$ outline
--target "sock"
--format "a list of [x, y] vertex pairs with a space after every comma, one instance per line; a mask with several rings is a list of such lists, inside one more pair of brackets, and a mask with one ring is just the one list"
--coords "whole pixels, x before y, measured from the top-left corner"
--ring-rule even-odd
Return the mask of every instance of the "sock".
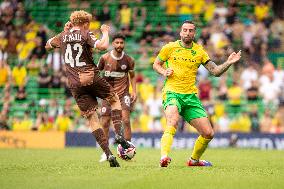
[[207, 139], [205, 138], [200, 135], [197, 139], [195, 143], [193, 151], [191, 157], [191, 159], [198, 161], [206, 149], [208, 145], [208, 143], [213, 139]]
[[163, 135], [161, 139], [161, 156], [162, 158], [168, 156], [168, 152], [169, 153], [173, 142], [173, 138], [176, 132], [176, 130], [174, 126], [167, 126], [165, 131], [164, 131]]
[[122, 117], [122, 110], [119, 110], [115, 109], [117, 110], [112, 110], [111, 112], [111, 116], [115, 131], [116, 134], [122, 136], [123, 136], [123, 132]]
[[105, 136], [102, 128], [100, 128], [92, 132], [93, 135], [100, 146], [104, 152], [106, 154], [107, 158], [111, 155], [112, 155], [112, 153], [109, 148], [108, 143], [108, 142]]

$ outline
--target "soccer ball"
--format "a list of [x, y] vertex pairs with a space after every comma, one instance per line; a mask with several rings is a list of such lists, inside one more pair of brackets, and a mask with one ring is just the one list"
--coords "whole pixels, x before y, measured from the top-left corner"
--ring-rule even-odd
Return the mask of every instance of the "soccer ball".
[[117, 153], [118, 157], [122, 159], [127, 161], [132, 159], [132, 157], [133, 159], [136, 153], [136, 148], [134, 144], [128, 141], [127, 141], [130, 145], [131, 146], [127, 149], [125, 149], [119, 144], [118, 143], [117, 149]]

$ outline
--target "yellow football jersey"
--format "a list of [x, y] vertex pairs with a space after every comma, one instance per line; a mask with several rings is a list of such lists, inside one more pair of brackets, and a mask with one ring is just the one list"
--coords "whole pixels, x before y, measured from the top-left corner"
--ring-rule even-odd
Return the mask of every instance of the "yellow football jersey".
[[183, 47], [181, 41], [180, 40], [169, 43], [162, 48], [158, 56], [160, 60], [166, 63], [166, 68], [173, 68], [174, 74], [166, 78], [163, 90], [164, 93], [168, 91], [183, 94], [188, 94], [197, 93], [198, 91], [197, 87], [195, 86], [198, 67], [202, 64], [206, 63], [210, 58], [201, 45], [199, 45], [193, 42], [192, 48], [187, 48]]

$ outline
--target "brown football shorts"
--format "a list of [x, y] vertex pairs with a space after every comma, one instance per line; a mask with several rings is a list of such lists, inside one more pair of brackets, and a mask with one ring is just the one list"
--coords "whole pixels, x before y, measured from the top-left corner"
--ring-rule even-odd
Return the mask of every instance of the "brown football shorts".
[[[120, 101], [122, 108], [122, 110], [125, 110], [130, 112], [132, 108], [131, 109], [132, 104], [131, 103], [131, 99], [129, 93], [124, 93], [124, 94], [119, 96]], [[101, 114], [99, 115], [104, 116], [111, 116], [111, 107], [109, 103], [105, 100], [102, 101], [101, 110]]]
[[111, 99], [115, 94], [113, 89], [111, 85], [103, 78], [97, 76], [94, 80], [93, 84], [76, 88], [70, 88], [70, 90], [77, 104], [81, 111], [82, 116], [87, 117], [96, 111], [98, 104], [96, 97], [97, 99], [97, 97], [101, 99]]

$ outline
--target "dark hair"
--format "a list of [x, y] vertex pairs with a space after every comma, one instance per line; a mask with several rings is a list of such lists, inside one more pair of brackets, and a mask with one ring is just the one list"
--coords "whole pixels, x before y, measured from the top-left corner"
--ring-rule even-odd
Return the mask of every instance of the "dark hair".
[[182, 24], [182, 25], [185, 24], [193, 24], [195, 27], [196, 29], [196, 26], [194, 22], [189, 20], [185, 20]]
[[115, 39], [121, 39], [125, 40], [125, 36], [124, 35], [120, 33], [116, 33], [113, 37], [112, 39], [112, 43]]

